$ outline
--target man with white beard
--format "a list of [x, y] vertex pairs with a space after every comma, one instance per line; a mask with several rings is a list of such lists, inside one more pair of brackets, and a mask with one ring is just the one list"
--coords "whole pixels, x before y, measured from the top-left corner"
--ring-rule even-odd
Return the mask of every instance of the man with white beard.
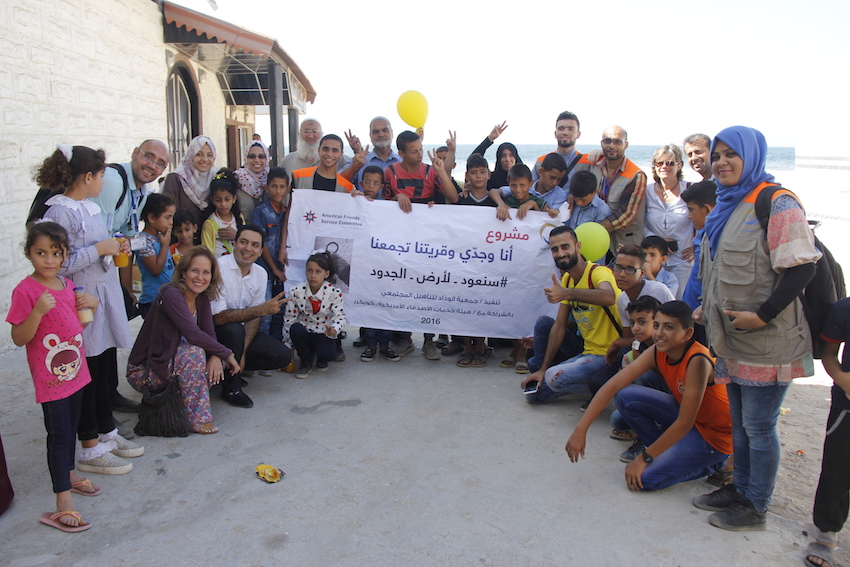
[[[370, 138], [374, 149], [365, 155], [365, 165], [360, 168], [355, 177], [355, 187], [359, 189], [362, 181], [363, 172], [367, 166], [374, 165], [383, 169], [392, 164], [401, 161], [401, 157], [392, 149], [393, 132], [389, 120], [382, 116], [376, 116], [370, 123]], [[351, 148], [357, 155], [363, 151], [362, 145], [358, 137], [353, 135], [349, 132], [346, 137]]]
[[[296, 151], [288, 153], [282, 161], [281, 165], [291, 174], [295, 170], [317, 166], [320, 160], [319, 151], [319, 142], [323, 135], [320, 123], [316, 119], [308, 118], [303, 121], [300, 126]], [[342, 176], [350, 181], [358, 170], [349, 166], [350, 160], [347, 156], [343, 155], [338, 164], [338, 170]]]

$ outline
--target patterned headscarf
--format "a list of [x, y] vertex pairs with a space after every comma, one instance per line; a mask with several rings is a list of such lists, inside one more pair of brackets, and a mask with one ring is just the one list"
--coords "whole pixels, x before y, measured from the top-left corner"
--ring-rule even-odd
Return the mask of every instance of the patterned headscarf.
[[253, 147], [260, 147], [266, 157], [266, 167], [259, 173], [255, 173], [248, 167], [247, 160], [245, 165], [234, 172], [239, 180], [242, 190], [255, 199], [263, 196], [265, 186], [267, 182], [267, 175], [270, 169], [268, 163], [270, 158], [269, 154], [269, 150], [266, 144], [260, 140], [253, 140], [246, 148], [245, 153], [247, 157]]
[[213, 163], [216, 157], [216, 151], [215, 146], [211, 139], [205, 136], [198, 136], [191, 141], [183, 157], [181, 164], [174, 171], [182, 181], [182, 188], [190, 200], [201, 210], [205, 210], [208, 206], [209, 188], [216, 171], [214, 163], [207, 172], [201, 173], [193, 166], [193, 159], [204, 145], [208, 145], [213, 154]]
[[756, 186], [763, 182], [772, 182], [775, 178], [764, 170], [768, 151], [766, 140], [762, 133], [757, 130], [743, 126], [734, 126], [725, 129], [716, 135], [711, 147], [712, 154], [719, 140], [732, 148], [744, 162], [739, 182], [734, 186], [724, 186], [717, 179], [717, 199], [716, 206], [706, 218], [705, 229], [709, 239], [711, 258], [714, 259], [722, 232], [733, 211]]

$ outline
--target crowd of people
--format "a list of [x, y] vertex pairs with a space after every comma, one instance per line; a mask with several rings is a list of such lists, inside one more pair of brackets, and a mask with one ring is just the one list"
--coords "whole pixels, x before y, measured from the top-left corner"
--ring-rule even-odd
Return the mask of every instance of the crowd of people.
[[[574, 148], [581, 134], [578, 116], [565, 111], [556, 117], [554, 151], [524, 162], [512, 143], [498, 145], [493, 172], [484, 156], [507, 125], [497, 124], [466, 162], [462, 185], [454, 179], [456, 139], [454, 134], [424, 162], [422, 132], [403, 131], [394, 139], [389, 119], [373, 118], [366, 148], [352, 132], [344, 134], [354, 158], [345, 157], [345, 142], [311, 118], [301, 122], [297, 149], [271, 168], [269, 149], [258, 136], [246, 146], [244, 167], [216, 169], [216, 145], [205, 135], [192, 139], [179, 165], [162, 179], [158, 192], [146, 188], [168, 168], [169, 148], [159, 140], [146, 140], [135, 149], [128, 163], [108, 165], [102, 150], [62, 145], [40, 165], [36, 181], [51, 192], [40, 220], [29, 225], [24, 252], [35, 271], [15, 288], [9, 316], [14, 343], [26, 346], [38, 403], [42, 404], [56, 511], [42, 515], [41, 522], [65, 531], [82, 531], [92, 526], [75, 511], [71, 495], [97, 496], [102, 490], [79, 473], [126, 474], [144, 450], [127, 429], [119, 430], [112, 411], [137, 411], [137, 403], [118, 394], [117, 348], [132, 348], [125, 376], [133, 388], [157, 391], [176, 380], [189, 424], [198, 435], [218, 432], [211, 413], [210, 388], [220, 383], [220, 398], [235, 407], [252, 408], [243, 375], [287, 369], [300, 379], [344, 360], [345, 298], [334, 282], [339, 268], [328, 251], [317, 251], [308, 258], [303, 280], [285, 292], [288, 212], [300, 190], [344, 191], [355, 198], [395, 201], [406, 214], [416, 204], [490, 206], [499, 220], [569, 209], [569, 219], [548, 234], [549, 249], [562, 277], [540, 291], [559, 309], [556, 318], [541, 316], [499, 364], [522, 375], [523, 399], [537, 405], [567, 395], [591, 396], [565, 448], [574, 463], [585, 453], [588, 425], [613, 401], [611, 437], [632, 443], [621, 455], [628, 489], [654, 490], [705, 476], [721, 488], [693, 500], [696, 507], [713, 511], [709, 523], [728, 530], [764, 530], [780, 457], [777, 417], [792, 379], [813, 374], [812, 339], [799, 296], [814, 275], [819, 252], [800, 201], [789, 191], [774, 192], [766, 224], [755, 222], [755, 196], [775, 182], [765, 170], [767, 143], [759, 131], [739, 125], [723, 130], [713, 139], [699, 133], [656, 149], [651, 162], [652, 180], [626, 156], [629, 144], [626, 129], [613, 125], [602, 132], [601, 149], [584, 155]], [[835, 381], [822, 476], [815, 504], [816, 539], [805, 556], [809, 565], [827, 565], [848, 511], [845, 416], [850, 406], [850, 357], [838, 358], [850, 321], [847, 300], [837, 302], [824, 331], [824, 366]], [[456, 355], [458, 367], [484, 367], [492, 351], [484, 337], [426, 335], [421, 351], [429, 361]], [[366, 363], [380, 356], [394, 363], [415, 350], [409, 330], [363, 328], [354, 343]], [[610, 234], [611, 248], [602, 258], [585, 258], [575, 229], [585, 222], [597, 222]], [[127, 319], [136, 309], [145, 320], [134, 342]], [[137, 299], [132, 288], [132, 255], [141, 273], [142, 289]], [[692, 184], [682, 180], [685, 160], [704, 180]]]

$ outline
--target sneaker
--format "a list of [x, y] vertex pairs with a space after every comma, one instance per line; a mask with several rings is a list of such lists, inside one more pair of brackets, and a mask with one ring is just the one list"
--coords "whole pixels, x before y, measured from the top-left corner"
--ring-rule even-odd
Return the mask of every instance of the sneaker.
[[373, 361], [376, 355], [376, 347], [367, 347], [365, 351], [360, 355], [360, 360], [365, 362], [369, 362]]
[[398, 354], [389, 347], [387, 347], [379, 350], [382, 357], [389, 361], [397, 362], [402, 357]]
[[580, 409], [581, 412], [585, 412], [589, 406], [590, 400], [586, 400], [581, 404], [579, 409]]
[[110, 452], [122, 458], [131, 458], [138, 457], [144, 454], [145, 450], [144, 447], [134, 442], [128, 440], [118, 434], [114, 440], [117, 447]]
[[312, 364], [308, 363], [302, 363], [299, 369], [295, 373], [295, 377], [298, 379], [303, 379], [307, 378], [312, 370]]
[[365, 338], [361, 336], [353, 341], [352, 346], [356, 348], [359, 348], [367, 346], [366, 340]]
[[423, 344], [422, 351], [426, 359], [431, 360], [440, 360], [440, 354], [434, 341], [428, 341]]
[[89, 460], [79, 460], [77, 463], [77, 470], [81, 472], [87, 472], [114, 475], [125, 474], [132, 471], [133, 465], [129, 462], [110, 452], [106, 452], [102, 456]]
[[[345, 361], [346, 357], [345, 353], [340, 347], [337, 352], [335, 359], [334, 357], [334, 362], [341, 362]], [[318, 362], [317, 364], [317, 370], [318, 368]]]
[[326, 361], [321, 361], [317, 360], [315, 366], [316, 370], [320, 372], [323, 372], [328, 370], [328, 362]]
[[645, 450], [646, 446], [638, 439], [633, 442], [631, 446], [620, 454], [619, 459], [622, 462], [627, 463], [631, 462], [639, 455]]
[[403, 340], [403, 341], [396, 343], [396, 351], [399, 357], [402, 357], [409, 353], [414, 351], [415, 348], [411, 340]]
[[692, 502], [695, 507], [705, 510], [712, 511], [720, 511], [725, 510], [746, 499], [738, 493], [735, 484], [730, 484], [712, 492], [695, 497]]
[[261, 370], [258, 372], [260, 376], [268, 377], [273, 375], [273, 372], [270, 370]]
[[766, 513], [758, 512], [748, 500], [741, 496], [741, 500], [726, 510], [718, 511], [710, 515], [708, 518], [709, 523], [713, 526], [732, 531], [758, 531], [766, 529], [767, 520]]

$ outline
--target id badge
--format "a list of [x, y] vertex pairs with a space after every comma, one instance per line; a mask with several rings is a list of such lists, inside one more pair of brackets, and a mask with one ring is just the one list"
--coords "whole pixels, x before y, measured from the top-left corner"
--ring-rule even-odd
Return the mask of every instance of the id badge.
[[143, 249], [145, 245], [145, 238], [142, 236], [138, 236], [130, 238], [130, 243], [131, 251], [135, 252]]

